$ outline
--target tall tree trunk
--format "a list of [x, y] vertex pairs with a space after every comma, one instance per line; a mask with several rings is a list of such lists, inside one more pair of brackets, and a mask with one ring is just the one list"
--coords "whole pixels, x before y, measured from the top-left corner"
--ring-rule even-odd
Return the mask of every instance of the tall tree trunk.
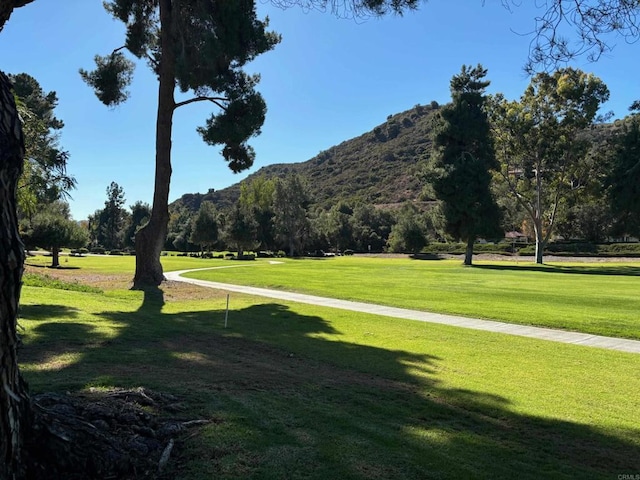
[[538, 227], [536, 224], [535, 232], [536, 236], [535, 251], [535, 260], [536, 264], [543, 264], [543, 255], [545, 243], [546, 243], [543, 238], [542, 231], [542, 226]]
[[24, 248], [19, 236], [16, 209], [16, 199], [17, 183], [23, 167], [24, 145], [21, 126], [8, 78], [0, 71], [0, 322], [0, 479], [12, 479], [20, 477], [22, 465], [21, 453], [30, 418], [30, 404], [26, 385], [19, 372], [17, 358], [18, 335], [16, 331], [19, 301], [24, 259]]
[[536, 264], [543, 264], [543, 251], [544, 247], [543, 226], [543, 220], [542, 199], [541, 195], [542, 189], [541, 164], [538, 162], [535, 173], [536, 185], [536, 195], [534, 212], [535, 214], [535, 218], [533, 218], [536, 237], [535, 254]]
[[56, 268], [60, 266], [59, 259], [59, 251], [60, 251], [59, 247], [52, 247], [51, 251], [52, 255], [52, 268]]
[[156, 161], [154, 195], [151, 215], [148, 224], [140, 229], [136, 235], [135, 241], [136, 255], [136, 270], [134, 278], [134, 288], [141, 288], [145, 286], [158, 286], [164, 279], [163, 270], [160, 261], [160, 255], [166, 239], [169, 217], [168, 209], [169, 189], [172, 170], [171, 165], [171, 151], [172, 121], [175, 108], [174, 92], [175, 88], [175, 58], [172, 45], [172, 4], [171, 0], [160, 0], [160, 4], [161, 44], [161, 55], [159, 75], [158, 108], [156, 130]]
[[469, 266], [473, 265], [472, 264], [473, 252], [474, 249], [475, 237], [469, 237], [467, 240], [466, 251], [465, 249], [464, 265]]

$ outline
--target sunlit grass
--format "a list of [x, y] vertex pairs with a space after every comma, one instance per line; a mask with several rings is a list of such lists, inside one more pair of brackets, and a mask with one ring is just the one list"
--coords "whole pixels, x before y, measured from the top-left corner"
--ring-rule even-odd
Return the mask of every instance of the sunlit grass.
[[24, 343], [22, 368], [33, 391], [143, 386], [177, 394], [188, 407], [187, 418], [209, 418], [213, 421], [185, 442], [179, 478], [204, 480], [210, 478], [382, 478], [605, 478], [640, 469], [640, 429], [636, 420], [640, 405], [640, 355], [610, 351], [402, 320], [232, 294], [226, 330], [224, 326], [226, 295], [212, 290], [181, 290], [176, 285], [146, 292], [115, 290], [100, 294], [26, 286], [23, 290], [21, 318]]
[[255, 268], [234, 268], [188, 273], [188, 277], [231, 283], [289, 290], [318, 295], [414, 309], [504, 321], [512, 323], [552, 327], [602, 335], [640, 339], [640, 296], [636, 295], [640, 288], [640, 263], [596, 263], [535, 265], [530, 263], [502, 261], [476, 261], [474, 267], [464, 267], [458, 260], [422, 261], [405, 259], [357, 258], [342, 257], [324, 260], [285, 260], [283, 264], [273, 265], [266, 262], [256, 262]]

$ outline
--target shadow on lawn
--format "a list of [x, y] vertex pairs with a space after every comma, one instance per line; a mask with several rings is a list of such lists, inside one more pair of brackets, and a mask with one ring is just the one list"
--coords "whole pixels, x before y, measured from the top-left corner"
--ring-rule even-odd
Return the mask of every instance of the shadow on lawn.
[[[200, 402], [205, 415], [221, 419], [207, 430], [208, 434], [191, 443], [192, 460], [214, 474], [224, 467], [228, 478], [269, 477], [295, 473], [301, 478], [507, 478], [596, 478], [640, 471], [640, 447], [585, 425], [518, 414], [507, 399], [477, 391], [454, 389], [441, 383], [437, 373], [448, 366], [445, 358], [340, 341], [340, 334], [327, 318], [302, 315], [279, 303], [259, 304], [230, 312], [228, 329], [223, 328], [224, 310], [214, 310], [165, 313], [162, 289], [149, 289], [135, 312], [111, 311], [100, 314], [119, 328], [116, 338], [109, 338], [83, 323], [46, 323], [42, 310], [25, 310], [25, 318], [34, 312], [40, 321], [35, 344], [24, 350], [28, 362], [37, 358], [40, 341], [50, 351], [57, 342], [62, 354], [71, 338], [84, 340], [74, 348], [82, 354], [80, 361], [53, 371], [29, 371], [26, 376], [34, 384], [67, 388], [71, 377], [74, 389], [97, 383], [119, 386], [140, 386], [181, 393], [187, 401]], [[638, 432], [623, 432], [632, 439]]]
[[550, 264], [538, 265], [522, 264], [518, 265], [510, 264], [475, 264], [474, 268], [491, 270], [534, 271], [549, 273], [597, 275], [616, 276], [640, 276], [640, 266], [616, 265], [610, 265], [603, 266], [600, 264], [592, 265], [570, 265], [572, 266]]

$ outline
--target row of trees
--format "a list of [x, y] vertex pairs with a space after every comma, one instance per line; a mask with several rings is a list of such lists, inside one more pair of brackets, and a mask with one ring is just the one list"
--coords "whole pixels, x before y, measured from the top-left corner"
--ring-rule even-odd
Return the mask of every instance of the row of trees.
[[443, 239], [442, 221], [432, 216], [437, 212], [423, 211], [410, 202], [395, 210], [381, 209], [369, 204], [350, 205], [345, 202], [339, 202], [327, 210], [315, 208], [305, 180], [296, 174], [282, 178], [268, 179], [264, 177], [257, 177], [250, 182], [242, 184], [240, 198], [236, 205], [228, 211], [219, 212], [211, 202], [204, 201], [195, 215], [185, 208], [177, 208], [172, 211], [165, 248], [183, 251], [201, 251], [213, 248], [237, 250], [239, 254], [246, 250], [284, 251], [291, 256], [319, 251], [341, 251], [349, 249], [360, 252], [380, 252], [384, 251], [405, 252], [419, 252], [429, 240]]
[[[571, 68], [563, 68], [553, 72], [536, 74], [519, 100], [509, 101], [499, 94], [492, 97], [485, 95], [487, 71], [480, 65], [473, 68], [465, 66], [451, 81], [452, 103], [441, 109], [434, 139], [434, 150], [424, 175], [432, 194], [440, 203], [439, 208], [445, 221], [445, 230], [451, 237], [467, 241], [465, 264], [470, 264], [475, 240], [479, 237], [495, 237], [507, 225], [516, 226], [526, 224], [531, 227], [536, 247], [536, 263], [542, 263], [544, 249], [552, 236], [559, 233], [566, 238], [578, 237], [599, 240], [608, 235], [639, 235], [640, 212], [638, 194], [640, 167], [639, 118], [633, 114], [617, 129], [598, 124], [603, 118], [597, 116], [599, 108], [610, 97], [606, 85], [596, 76]], [[598, 130], [608, 129], [607, 135], [598, 135]]]
[[[617, 234], [638, 234], [636, 182], [637, 174], [638, 124], [634, 116], [606, 135], [599, 133], [594, 122], [597, 109], [609, 93], [599, 79], [578, 70], [563, 69], [551, 74], [537, 74], [520, 101], [507, 101], [500, 95], [485, 97], [486, 71], [481, 66], [465, 67], [451, 80], [452, 103], [441, 109], [438, 126], [434, 130], [434, 151], [423, 178], [428, 196], [440, 200], [439, 207], [425, 214], [408, 205], [398, 212], [387, 212], [363, 205], [350, 206], [340, 202], [327, 211], [311, 210], [313, 202], [301, 177], [274, 180], [259, 178], [242, 186], [240, 201], [234, 210], [223, 215], [206, 203], [195, 219], [190, 211], [171, 211], [165, 249], [191, 250], [211, 247], [244, 249], [285, 250], [291, 254], [329, 248], [362, 251], [417, 251], [428, 239], [445, 238], [467, 241], [466, 263], [470, 263], [476, 238], [500, 238], [505, 230], [528, 228], [538, 247], [538, 261], [552, 234], [595, 241]], [[150, 205], [138, 201], [126, 209], [123, 189], [114, 181], [108, 186], [105, 206], [90, 216], [85, 231], [72, 223], [63, 198], [76, 181], [65, 172], [68, 155], [58, 146], [57, 135], [63, 124], [54, 114], [57, 99], [54, 92], [44, 93], [36, 80], [24, 73], [11, 77], [18, 86], [18, 104], [25, 119], [25, 132], [32, 148], [27, 149], [27, 166], [19, 183], [19, 206], [23, 236], [29, 247], [38, 245], [51, 249], [57, 266], [59, 246], [101, 246], [108, 250], [135, 248], [135, 235], [151, 218]], [[52, 225], [63, 227], [54, 235]]]

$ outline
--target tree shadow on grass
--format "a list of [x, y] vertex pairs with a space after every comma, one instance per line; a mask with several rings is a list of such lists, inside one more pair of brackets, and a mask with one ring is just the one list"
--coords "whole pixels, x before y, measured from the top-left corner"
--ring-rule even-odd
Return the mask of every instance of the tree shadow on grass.
[[507, 271], [533, 271], [554, 274], [575, 274], [594, 275], [617, 276], [640, 276], [640, 266], [616, 265], [608, 265], [604, 266], [597, 264], [592, 266], [588, 265], [570, 265], [572, 266], [547, 264], [541, 265], [532, 265], [496, 264], [475, 264], [474, 268], [490, 270]]
[[142, 386], [181, 394], [186, 401], [196, 402], [202, 414], [217, 420], [189, 443], [190, 467], [212, 476], [224, 473], [227, 478], [283, 478], [297, 475], [301, 478], [549, 478], [598, 478], [640, 471], [640, 445], [623, 439], [640, 435], [640, 430], [613, 436], [590, 426], [517, 413], [508, 399], [484, 392], [453, 388], [440, 381], [439, 372], [447, 366], [447, 358], [342, 341], [329, 317], [303, 315], [280, 303], [262, 303], [229, 312], [229, 328], [223, 328], [224, 309], [166, 313], [162, 289], [144, 290], [142, 303], [136, 311], [105, 311], [99, 315], [117, 328], [116, 336], [107, 336], [81, 323], [46, 323], [40, 310], [35, 344], [27, 349], [26, 356], [36, 361], [40, 344], [68, 349], [68, 337], [87, 339], [85, 344], [73, 346], [81, 359], [52, 371], [29, 371], [26, 376], [34, 385], [80, 389], [87, 385]]
[[55, 319], [72, 318], [77, 317], [78, 313], [78, 309], [62, 305], [40, 304], [35, 304], [31, 305], [20, 305], [19, 310], [19, 316], [30, 319], [30, 320], [43, 321]]

